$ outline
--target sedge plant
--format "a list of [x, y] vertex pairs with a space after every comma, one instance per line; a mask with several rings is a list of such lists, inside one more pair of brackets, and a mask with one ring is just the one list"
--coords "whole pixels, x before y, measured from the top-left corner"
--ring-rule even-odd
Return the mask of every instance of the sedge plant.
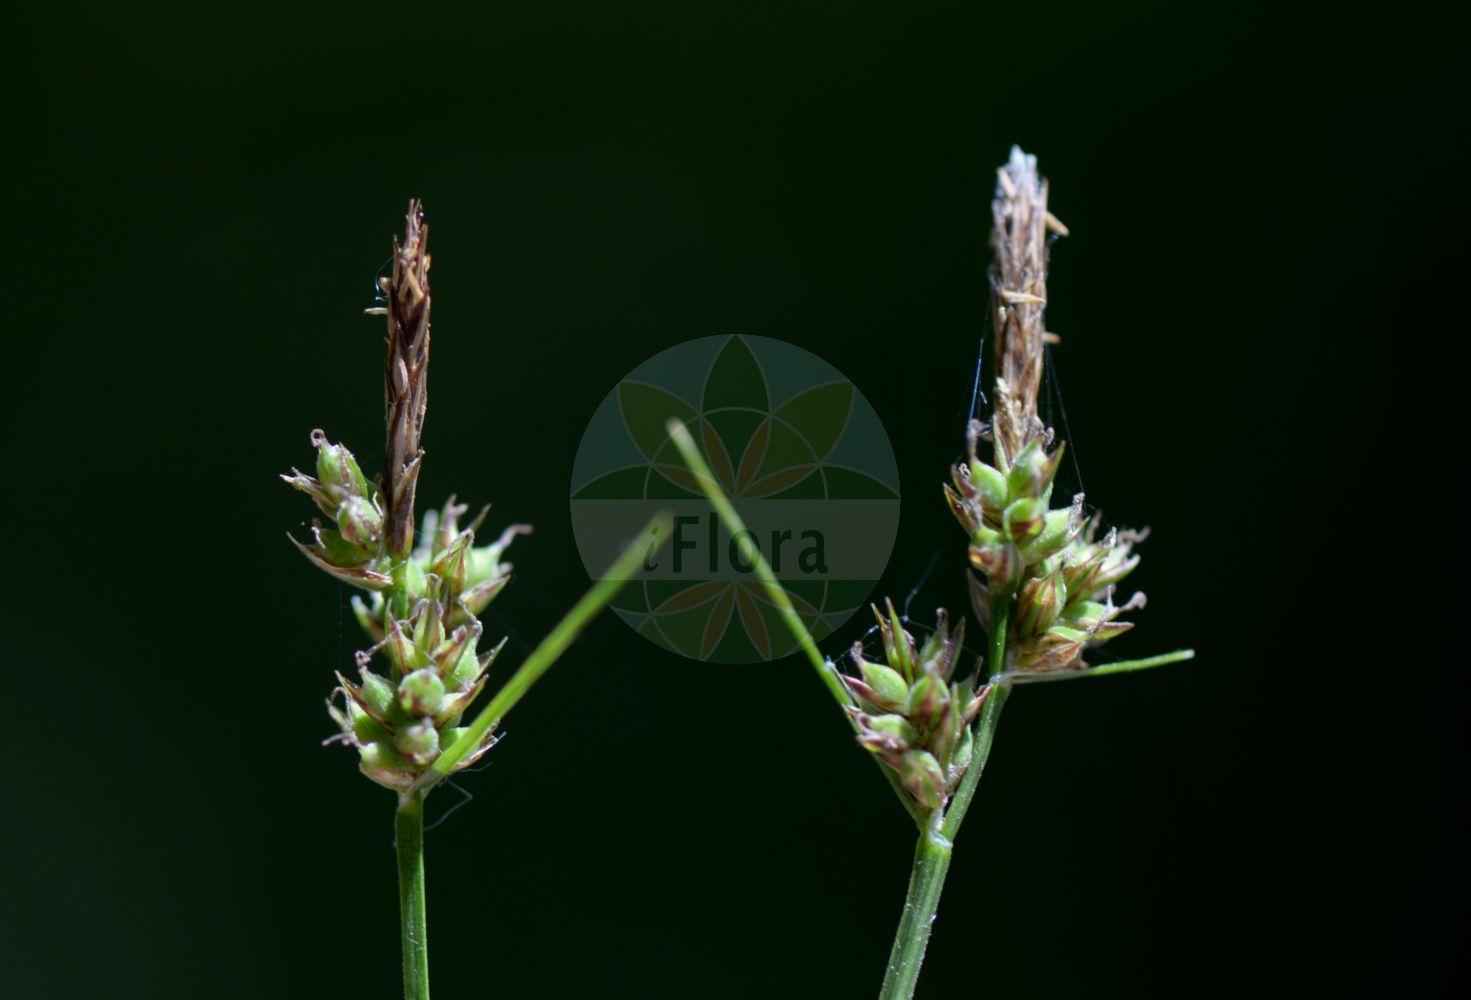
[[637, 570], [649, 551], [670, 537], [668, 516], [658, 515], [478, 712], [469, 714], [487, 686], [490, 668], [505, 641], [483, 648], [484, 629], [478, 616], [509, 582], [511, 567], [503, 558], [509, 544], [531, 528], [513, 524], [486, 546], [474, 542], [489, 507], [462, 527], [467, 508], [451, 498], [440, 510], [425, 512], [416, 536], [415, 490], [424, 454], [420, 442], [426, 411], [431, 326], [430, 259], [421, 205], [410, 203], [403, 241], [394, 240], [391, 275], [379, 280], [383, 304], [366, 312], [387, 318], [387, 359], [385, 367], [386, 467], [381, 478], [367, 479], [352, 453], [318, 429], [310, 437], [317, 451], [314, 476], [295, 470], [281, 478], [310, 497], [325, 518], [311, 523], [312, 543], [291, 539], [311, 563], [367, 595], [352, 598], [353, 613], [372, 644], [356, 655], [356, 680], [339, 672], [327, 707], [340, 732], [329, 740], [355, 749], [362, 775], [396, 795], [394, 839], [399, 875], [403, 979], [405, 1000], [427, 1000], [429, 993], [423, 823], [425, 800], [438, 782], [474, 763], [494, 746], [500, 721]]
[[1056, 341], [1044, 327], [1049, 234], [1066, 235], [1067, 229], [1047, 210], [1048, 185], [1037, 173], [1035, 158], [1014, 148], [1006, 165], [998, 170], [993, 212], [991, 281], [994, 331], [994, 387], [990, 422], [971, 420], [966, 428], [966, 457], [953, 468], [944, 495], [968, 538], [968, 576], [973, 618], [986, 637], [985, 652], [968, 678], [957, 679], [966, 623], [938, 610], [935, 628], [919, 643], [889, 601], [875, 610], [883, 657], [870, 661], [860, 642], [851, 649], [848, 672], [823, 657], [683, 424], [672, 420], [667, 429], [695, 477], [825, 684], [848, 718], [858, 743], [872, 754], [919, 830], [908, 890], [880, 992], [881, 1000], [912, 998], [958, 833], [975, 796], [1003, 707], [1015, 686], [1141, 670], [1189, 659], [1191, 650], [1092, 667], [1083, 655], [1132, 627], [1118, 615], [1144, 606], [1142, 593], [1117, 604], [1114, 589], [1140, 562], [1133, 549], [1145, 533], [1113, 530], [1100, 534], [1100, 515], [1085, 516], [1082, 493], [1057, 504], [1052, 491], [1065, 445], [1037, 415], [1046, 344]]

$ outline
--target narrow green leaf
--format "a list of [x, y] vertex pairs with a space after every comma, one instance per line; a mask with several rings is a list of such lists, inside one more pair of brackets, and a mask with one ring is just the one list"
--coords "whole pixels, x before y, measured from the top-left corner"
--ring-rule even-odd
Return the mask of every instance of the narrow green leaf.
[[1106, 664], [1081, 670], [1068, 670], [1037, 673], [1014, 671], [992, 679], [1017, 684], [1025, 684], [1069, 680], [1139, 671], [1193, 659], [1195, 654], [1193, 649], [1184, 649], [1151, 657]]
[[[855, 704], [839, 676], [836, 666], [822, 656], [814, 640], [796, 612], [789, 596], [756, 546], [750, 544], [744, 558], [755, 566], [755, 571], [771, 601], [827, 688], [839, 705], [845, 709]], [[732, 536], [749, 538], [743, 522], [701, 456], [687, 428], [678, 419], [670, 419], [665, 427], [687, 466]], [[893, 770], [874, 757], [886, 780], [913, 819], [919, 824], [925, 820], [918, 806]], [[849, 717], [850, 724], [857, 731], [857, 722]]]

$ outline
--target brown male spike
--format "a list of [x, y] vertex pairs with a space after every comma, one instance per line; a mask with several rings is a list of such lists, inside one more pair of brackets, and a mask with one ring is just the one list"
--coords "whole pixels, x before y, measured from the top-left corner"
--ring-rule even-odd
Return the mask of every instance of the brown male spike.
[[993, 207], [994, 228], [992, 239], [994, 255], [991, 277], [996, 322], [995, 363], [997, 382], [993, 430], [1000, 458], [1008, 463], [1032, 440], [1051, 436], [1036, 414], [1046, 338], [1043, 316], [1046, 304], [1047, 230], [1066, 235], [1067, 229], [1047, 211], [1048, 183], [1037, 174], [1035, 157], [1013, 147], [1008, 163], [997, 171], [998, 185]]
[[386, 448], [387, 549], [393, 557], [406, 558], [413, 546], [415, 489], [422, 456], [420, 441], [427, 403], [427, 368], [429, 359], [431, 301], [428, 275], [430, 263], [421, 203], [415, 199], [409, 203], [404, 241], [394, 240], [393, 274], [378, 281], [388, 303], [381, 311], [387, 315], [387, 358], [385, 368], [385, 404], [388, 430]]

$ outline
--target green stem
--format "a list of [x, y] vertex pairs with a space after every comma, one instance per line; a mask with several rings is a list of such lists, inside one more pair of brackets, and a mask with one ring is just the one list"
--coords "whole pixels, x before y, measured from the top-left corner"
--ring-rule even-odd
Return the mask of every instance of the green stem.
[[951, 856], [953, 840], [972, 798], [977, 781], [989, 755], [1001, 709], [1009, 692], [1004, 686], [993, 689], [978, 721], [973, 758], [966, 776], [942, 822], [937, 822], [938, 829], [926, 829], [920, 835], [903, 913], [895, 936], [879, 1000], [910, 1000], [918, 978], [937, 910]]
[[395, 836], [400, 892], [404, 987], [405, 1000], [428, 1000], [429, 994], [423, 842], [423, 802], [430, 789], [459, 763], [529, 690], [570, 645], [579, 633], [636, 573], [651, 549], [663, 545], [669, 536], [672, 523], [667, 514], [656, 515], [636, 542], [630, 545], [607, 572], [568, 613], [519, 668], [455, 743], [445, 750], [400, 800], [396, 816]]
[[980, 714], [974, 736], [974, 746], [970, 765], [947, 809], [941, 832], [949, 840], [954, 840], [972, 802], [976, 788], [987, 762], [1002, 709], [1010, 694], [1010, 688], [1006, 685], [996, 685], [992, 690]]
[[398, 866], [400, 897], [404, 994], [405, 1000], [429, 1000], [429, 985], [423, 842], [423, 807], [424, 795], [411, 793], [401, 798], [396, 814], [395, 839]]
[[[996, 725], [1011, 686], [1003, 677], [1013, 593], [998, 593], [993, 600], [988, 673], [995, 680], [977, 723], [971, 763], [945, 814], [922, 814], [893, 771], [875, 758], [886, 778], [921, 829], [904, 909], [896, 934], [880, 996], [881, 1000], [910, 1000], [917, 981], [952, 854], [952, 842], [968, 810], [992, 746]], [[824, 683], [842, 707], [854, 704], [831, 663], [824, 659], [762, 555], [744, 531], [744, 525], [705, 462], [687, 429], [679, 420], [670, 420], [665, 427], [687, 466], [732, 536], [740, 539], [746, 561], [754, 565], [759, 579]]]
[[[972, 761], [948, 807], [942, 830], [947, 839], [954, 840], [969, 808], [989, 754], [997, 722], [1002, 708], [1010, 692], [1010, 683], [994, 681], [977, 725]], [[988, 673], [991, 678], [1000, 678], [1004, 673], [1006, 658], [1006, 641], [1013, 602], [1011, 593], [995, 595], [992, 602]]]
[[879, 1000], [908, 1000], [913, 994], [929, 938], [930, 931], [952, 855], [951, 844], [937, 831], [924, 831], [919, 838], [904, 908], [894, 942]]
[[[879, 1000], [910, 1000], [915, 989], [948, 870], [955, 837], [968, 810], [991, 749], [1000, 713], [1010, 690], [1008, 684], [994, 684], [977, 722], [972, 760], [944, 815], [933, 815], [929, 826], [921, 831], [901, 919], [896, 932]], [[988, 666], [993, 677], [1004, 669], [1007, 632], [1012, 602], [1010, 594], [997, 595], [992, 604], [992, 628]]]

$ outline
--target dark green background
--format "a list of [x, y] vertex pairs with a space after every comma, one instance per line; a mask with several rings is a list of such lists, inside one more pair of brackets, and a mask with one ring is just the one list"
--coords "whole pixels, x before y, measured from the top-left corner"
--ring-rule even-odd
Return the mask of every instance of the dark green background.
[[[1083, 487], [1116, 522], [1153, 526], [1137, 581], [1151, 601], [1116, 652], [1135, 656], [1194, 644], [1199, 660], [1153, 674], [1019, 691], [1008, 708], [982, 792], [961, 839], [920, 988], [923, 997], [1163, 995], [1427, 988], [1463, 940], [1453, 920], [1425, 918], [1452, 876], [1438, 856], [1454, 706], [1422, 680], [1459, 646], [1417, 608], [1411, 567], [1432, 553], [1404, 527], [1431, 523], [1422, 496], [1441, 467], [1386, 457], [1373, 428], [1424, 419], [1384, 408], [1383, 389], [1432, 363], [1433, 237], [1464, 166], [1443, 149], [1463, 112], [1440, 106], [1454, 79], [1439, 15], [1403, 4], [1351, 21], [1336, 8], [1150, 5], [491, 5], [32, 5], [5, 13], [7, 191], [5, 304], [8, 547], [0, 992], [12, 997], [392, 997], [399, 973], [389, 794], [357, 776], [349, 753], [317, 744], [331, 730], [321, 700], [360, 642], [340, 588], [286, 545], [311, 511], [275, 474], [311, 460], [307, 432], [323, 425], [375, 468], [381, 459], [381, 321], [359, 316], [410, 195], [425, 199], [432, 228], [436, 324], [422, 497], [495, 501], [492, 523], [535, 522], [488, 627], [513, 635], [501, 678], [587, 584], [566, 515], [571, 462], [585, 421], [618, 377], [670, 343], [723, 332], [781, 337], [824, 356], [863, 389], [889, 428], [904, 477], [904, 519], [883, 593], [902, 595], [941, 557], [914, 610], [963, 606], [961, 540], [937, 484], [960, 448], [985, 289], [991, 173], [1014, 141], [1038, 154], [1071, 237], [1056, 247], [1049, 315]], [[489, 769], [462, 781], [477, 799], [429, 836], [431, 947], [437, 996], [866, 997], [876, 991], [905, 886], [912, 832], [804, 662], [724, 669], [674, 658], [603, 619], [512, 715]]]

